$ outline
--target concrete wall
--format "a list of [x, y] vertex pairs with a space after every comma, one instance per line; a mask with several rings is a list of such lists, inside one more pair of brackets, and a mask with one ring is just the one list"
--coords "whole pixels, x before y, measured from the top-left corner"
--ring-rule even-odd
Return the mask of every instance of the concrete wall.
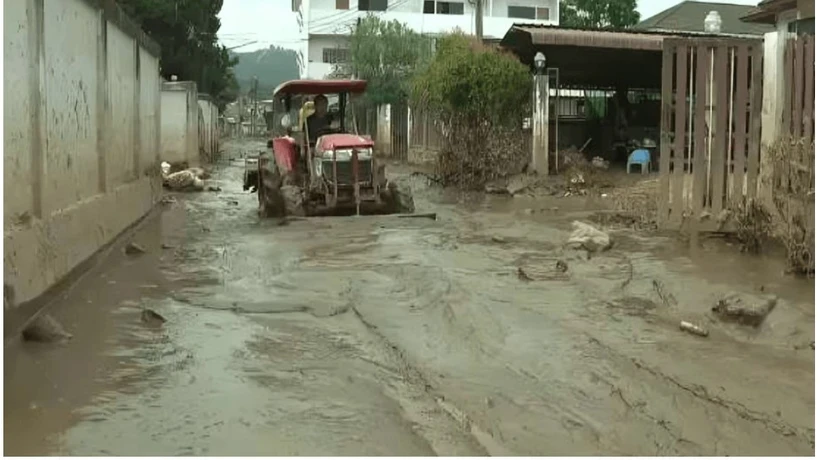
[[195, 82], [185, 81], [187, 82], [163, 82], [161, 94], [161, 129], [160, 136], [161, 140], [160, 151], [161, 160], [171, 163], [180, 162], [186, 162], [192, 166], [198, 164], [200, 159], [199, 132], [199, 109], [197, 88]]
[[158, 167], [159, 133], [159, 48], [109, 0], [16, 0], [3, 2], [5, 34], [4, 71], [4, 282], [14, 287], [18, 301], [25, 302], [39, 295], [150, 210], [159, 197]]
[[214, 161], [218, 159], [219, 149], [219, 113], [218, 108], [209, 95], [205, 94], [200, 94], [198, 100], [200, 125], [199, 132], [199, 143], [202, 156], [208, 161]]

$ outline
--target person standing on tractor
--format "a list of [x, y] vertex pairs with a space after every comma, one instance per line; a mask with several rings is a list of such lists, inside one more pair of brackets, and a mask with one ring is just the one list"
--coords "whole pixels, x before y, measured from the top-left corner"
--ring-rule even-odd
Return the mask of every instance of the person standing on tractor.
[[315, 144], [320, 134], [330, 128], [332, 120], [330, 115], [328, 112], [328, 100], [326, 96], [319, 94], [313, 98], [314, 108], [314, 113], [307, 118], [308, 138], [310, 144]]

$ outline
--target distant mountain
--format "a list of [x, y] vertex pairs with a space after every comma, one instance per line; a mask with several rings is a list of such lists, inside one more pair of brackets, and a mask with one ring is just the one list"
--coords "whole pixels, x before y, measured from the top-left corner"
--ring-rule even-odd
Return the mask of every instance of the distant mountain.
[[272, 46], [268, 48], [245, 53], [230, 53], [240, 59], [234, 69], [241, 90], [245, 95], [252, 87], [253, 76], [257, 77], [259, 82], [258, 91], [259, 99], [268, 99], [276, 86], [285, 81], [299, 78], [299, 71], [296, 51], [278, 47]]

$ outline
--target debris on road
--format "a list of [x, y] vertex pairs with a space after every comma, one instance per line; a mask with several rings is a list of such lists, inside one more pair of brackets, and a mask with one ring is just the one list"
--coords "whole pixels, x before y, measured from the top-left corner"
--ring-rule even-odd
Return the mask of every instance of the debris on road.
[[193, 172], [190, 170], [185, 170], [170, 174], [164, 178], [163, 185], [168, 188], [175, 191], [201, 191], [205, 189], [204, 181]]
[[399, 218], [427, 218], [433, 220], [437, 220], [437, 214], [435, 213], [423, 213], [421, 214], [406, 214], [398, 215]]
[[760, 326], [765, 320], [768, 315], [775, 307], [777, 303], [777, 297], [773, 296], [766, 296], [766, 297], [736, 293], [730, 293], [719, 299], [716, 304], [712, 307], [711, 311], [724, 321], [733, 321], [737, 323], [754, 327]]
[[67, 332], [62, 325], [51, 316], [47, 314], [43, 314], [32, 321], [22, 332], [23, 339], [27, 341], [45, 343], [52, 343], [63, 342], [72, 339], [73, 335]]
[[612, 242], [608, 234], [600, 230], [589, 224], [578, 221], [572, 222], [573, 230], [567, 242], [569, 244], [574, 246], [583, 248], [590, 252], [600, 252], [605, 251], [611, 248]]
[[657, 280], [652, 280], [653, 288], [663, 303], [668, 307], [672, 306], [677, 304], [677, 301], [673, 294], [667, 292], [663, 285], [661, 281]]
[[680, 329], [691, 334], [696, 335], [703, 337], [708, 337], [709, 333], [708, 330], [702, 327], [686, 321], [680, 321]]
[[557, 270], [561, 273], [566, 273], [568, 270], [568, 264], [564, 261], [559, 259], [556, 263], [556, 270]]
[[220, 192], [222, 191], [221, 187], [215, 186], [208, 186], [207, 189], [208, 191], [213, 192]]
[[161, 199], [161, 203], [166, 205], [176, 203], [177, 201], [174, 197], [170, 196], [166, 196]]
[[492, 238], [492, 241], [496, 243], [505, 243], [506, 241], [507, 240], [503, 237], [498, 235], [494, 235]]
[[527, 274], [525, 270], [521, 267], [519, 267], [517, 273], [518, 277], [520, 280], [529, 282], [534, 280], [531, 276]]
[[133, 242], [130, 242], [124, 249], [125, 254], [130, 255], [135, 255], [142, 254], [146, 253], [146, 252], [145, 248], [138, 244]]
[[167, 320], [161, 315], [153, 310], [149, 309], [143, 309], [141, 313], [141, 321], [146, 324], [150, 326], [158, 326], [164, 324]]
[[161, 246], [161, 248], [166, 250], [169, 249], [173, 249], [176, 247], [174, 246], [166, 243], [162, 243]]

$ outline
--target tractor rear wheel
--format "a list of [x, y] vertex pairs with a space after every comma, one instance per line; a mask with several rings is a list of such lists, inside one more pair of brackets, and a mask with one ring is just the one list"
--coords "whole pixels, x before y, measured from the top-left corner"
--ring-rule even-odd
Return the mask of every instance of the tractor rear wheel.
[[259, 201], [259, 215], [264, 218], [269, 217], [283, 217], [285, 214], [285, 207], [281, 192], [282, 178], [276, 166], [272, 171], [267, 169], [260, 168], [259, 177], [259, 183], [257, 193]]

